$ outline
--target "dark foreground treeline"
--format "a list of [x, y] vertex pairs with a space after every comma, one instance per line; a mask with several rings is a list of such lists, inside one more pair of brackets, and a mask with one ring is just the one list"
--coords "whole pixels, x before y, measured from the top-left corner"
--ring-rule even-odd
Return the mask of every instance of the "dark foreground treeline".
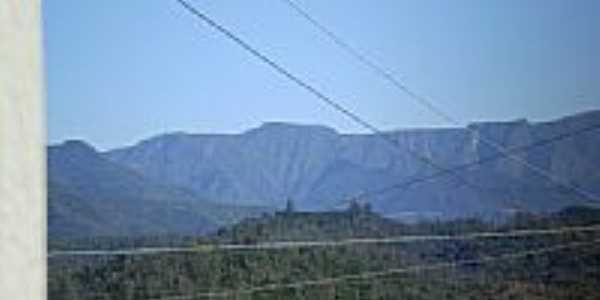
[[[482, 231], [507, 231], [515, 229], [551, 228], [600, 224], [600, 210], [580, 207], [573, 207], [548, 216], [521, 214], [502, 224], [487, 223], [476, 219], [428, 222], [409, 225], [392, 222], [366, 210], [355, 209], [342, 213], [283, 213], [245, 221], [234, 227], [222, 230], [212, 236], [200, 238], [184, 237], [117, 238], [112, 243], [110, 238], [51, 242], [54, 247], [76, 248], [103, 244], [115, 247], [182, 245], [204, 250], [196, 253], [71, 258], [57, 257], [49, 259], [48, 280], [49, 300], [70, 299], [331, 299], [600, 299], [600, 246], [589, 242], [600, 238], [600, 234], [593, 231], [546, 235], [466, 240], [424, 241], [397, 244], [359, 245], [313, 248], [306, 247], [264, 250], [218, 250], [204, 245], [216, 243], [253, 243], [280, 240], [344, 239], [351, 237], [380, 237], [422, 234], [459, 234]], [[364, 273], [365, 277], [350, 276], [340, 280], [322, 280]], [[537, 249], [549, 249], [544, 252], [519, 255]], [[405, 272], [379, 273], [396, 268]], [[499, 256], [507, 258], [500, 260], [488, 259]], [[460, 262], [455, 265], [443, 265], [447, 262]], [[575, 246], [558, 248], [570, 244]]]

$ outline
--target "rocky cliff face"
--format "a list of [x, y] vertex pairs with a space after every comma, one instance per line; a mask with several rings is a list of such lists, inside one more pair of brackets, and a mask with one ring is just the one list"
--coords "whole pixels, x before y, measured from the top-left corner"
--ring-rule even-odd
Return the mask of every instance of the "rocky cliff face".
[[515, 151], [514, 156], [532, 166], [552, 173], [553, 178], [600, 195], [600, 176], [598, 170], [600, 159], [600, 131], [589, 130], [561, 140], [545, 144], [539, 142], [600, 123], [600, 112], [589, 112], [550, 122], [532, 123], [522, 120], [511, 122], [479, 123], [471, 124], [469, 128], [402, 130], [385, 133], [389, 138], [395, 140], [398, 148], [378, 136], [340, 134], [329, 128], [320, 126], [305, 126], [281, 123], [267, 123], [260, 127], [238, 135], [199, 135], [179, 133], [157, 136], [133, 146], [103, 153], [104, 157], [157, 181], [190, 189], [203, 196], [226, 203], [282, 207], [288, 197], [294, 198], [297, 206], [304, 209], [324, 209], [335, 207], [343, 199], [361, 192], [368, 192], [416, 178], [427, 176], [439, 170], [417, 159], [405, 150], [409, 149], [445, 168], [450, 168], [482, 159], [487, 162], [448, 176], [444, 176], [367, 197], [376, 208], [388, 214], [431, 214], [458, 215], [524, 208], [537, 210], [556, 209], [568, 204], [580, 203], [586, 199], [573, 191], [554, 184], [522, 164], [509, 159], [500, 158], [497, 150], [487, 144], [482, 140], [492, 140], [502, 146], [511, 149], [539, 143], [526, 151]]

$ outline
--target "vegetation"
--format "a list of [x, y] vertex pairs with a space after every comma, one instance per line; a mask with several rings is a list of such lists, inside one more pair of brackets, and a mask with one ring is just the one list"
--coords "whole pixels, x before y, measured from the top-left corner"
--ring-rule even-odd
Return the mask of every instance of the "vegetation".
[[[461, 240], [435, 240], [393, 244], [365, 244], [325, 247], [303, 247], [263, 250], [218, 250], [213, 245], [220, 243], [235, 243], [250, 244], [280, 240], [321, 240], [431, 234], [459, 234], [482, 231], [504, 231], [521, 228], [549, 228], [600, 224], [600, 210], [581, 207], [567, 209], [553, 215], [541, 216], [522, 214], [503, 224], [490, 224], [474, 219], [401, 224], [382, 218], [365, 207], [354, 206], [349, 211], [320, 213], [295, 212], [291, 209], [275, 214], [246, 220], [235, 226], [223, 229], [209, 237], [163, 238], [150, 238], [140, 241], [123, 239], [111, 245], [116, 248], [158, 244], [203, 247], [196, 253], [177, 253], [154, 255], [93, 257], [56, 257], [49, 260], [48, 288], [50, 300], [68, 299], [260, 299], [600, 299], [600, 243], [577, 247], [566, 247], [556, 251], [520, 256], [505, 260], [471, 261], [487, 257], [506, 256], [547, 247], [592, 241], [600, 238], [600, 234], [592, 231], [528, 237]], [[86, 246], [110, 245], [109, 238], [104, 240], [51, 243], [52, 247], [76, 248]], [[414, 266], [445, 266], [426, 270]], [[411, 271], [383, 273], [394, 268]], [[463, 262], [456, 265], [443, 265], [447, 262]], [[370, 274], [363, 278], [355, 274]], [[344, 280], [325, 280], [338, 277]]]

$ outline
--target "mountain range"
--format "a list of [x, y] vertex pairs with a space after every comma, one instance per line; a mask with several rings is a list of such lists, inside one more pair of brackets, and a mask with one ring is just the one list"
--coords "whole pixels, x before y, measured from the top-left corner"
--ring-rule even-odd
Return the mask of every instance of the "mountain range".
[[[166, 229], [186, 233], [202, 231], [233, 222], [245, 216], [282, 208], [290, 198], [299, 210], [328, 210], [343, 207], [351, 198], [361, 195], [360, 200], [371, 203], [373, 209], [391, 217], [449, 217], [488, 214], [518, 210], [547, 211], [598, 200], [595, 195], [600, 194], [600, 132], [594, 128], [600, 121], [600, 111], [591, 111], [547, 122], [532, 123], [525, 120], [474, 123], [465, 128], [443, 128], [396, 130], [380, 134], [341, 134], [325, 126], [270, 122], [240, 134], [205, 134], [171, 133], [159, 135], [129, 146], [100, 153], [81, 141], [72, 141], [49, 147], [49, 184], [50, 230], [69, 231], [116, 231], [146, 232]], [[167, 215], [180, 222], [165, 228]], [[511, 152], [511, 159], [506, 157], [496, 144]], [[442, 176], [431, 176], [441, 171], [446, 173]], [[458, 168], [466, 164], [474, 164], [468, 168]]]
[[89, 145], [80, 141], [68, 141], [62, 144], [48, 147], [48, 232], [50, 237], [114, 236], [163, 235], [171, 234], [184, 235], [202, 234], [226, 224], [234, 223], [245, 217], [256, 215], [266, 210], [253, 207], [242, 208], [208, 201], [188, 190], [163, 184], [149, 179], [127, 168], [104, 159], [98, 152]]

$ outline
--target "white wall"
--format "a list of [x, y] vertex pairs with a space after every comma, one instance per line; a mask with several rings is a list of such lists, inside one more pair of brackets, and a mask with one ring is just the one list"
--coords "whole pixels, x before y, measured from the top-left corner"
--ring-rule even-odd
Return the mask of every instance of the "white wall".
[[45, 254], [46, 222], [45, 169], [45, 128], [41, 63], [40, 0], [0, 0], [0, 299], [23, 300], [31, 300], [46, 299], [46, 263]]

